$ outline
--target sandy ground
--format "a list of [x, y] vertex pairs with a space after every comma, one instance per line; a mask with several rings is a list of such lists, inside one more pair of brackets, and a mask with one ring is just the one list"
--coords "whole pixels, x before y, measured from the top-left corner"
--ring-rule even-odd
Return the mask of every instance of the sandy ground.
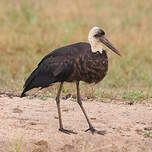
[[[62, 133], [58, 131], [58, 117], [57, 113], [56, 104], [53, 99], [49, 99], [45, 101], [37, 99], [33, 99], [14, 97], [12, 98], [0, 96], [0, 152], [8, 152], [13, 151], [14, 145], [21, 145], [21, 152], [53, 152], [57, 151], [66, 152], [152, 152], [152, 138], [148, 137], [144, 135], [147, 130], [152, 132], [152, 104], [140, 104], [130, 105], [119, 103], [106, 103], [99, 101], [90, 102], [88, 101], [83, 102], [89, 116], [93, 124], [97, 129], [106, 131], [106, 135], [101, 135], [95, 134], [93, 135], [89, 132], [84, 132], [84, 130], [88, 128], [87, 123], [77, 103], [73, 99], [63, 100], [61, 105], [62, 109], [63, 122], [66, 129], [71, 129], [77, 132], [79, 134], [73, 135], [74, 134], [69, 135]], [[22, 139], [21, 144], [18, 142]]]

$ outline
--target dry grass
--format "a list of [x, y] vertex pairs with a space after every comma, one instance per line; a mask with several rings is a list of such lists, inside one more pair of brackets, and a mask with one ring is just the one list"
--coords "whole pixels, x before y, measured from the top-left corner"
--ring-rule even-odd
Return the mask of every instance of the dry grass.
[[21, 137], [16, 139], [14, 142], [15, 143], [11, 143], [10, 141], [9, 145], [10, 146], [6, 148], [10, 149], [5, 151], [12, 152], [21, 152], [22, 146], [23, 138], [21, 135]]
[[[95, 86], [89, 86], [86, 90], [82, 82], [82, 94], [90, 96], [113, 97], [119, 97], [123, 98], [123, 94], [127, 92], [134, 91], [144, 92], [148, 99], [152, 97], [152, 72], [151, 68], [152, 60], [152, 44], [151, 46], [152, 38], [152, 22], [151, 18], [152, 2], [150, 1], [146, 3], [141, 0], [133, 0], [122, 1], [118, 0], [104, 1], [97, 0], [91, 1], [86, 0], [82, 1], [81, 0], [73, 1], [67, 0], [63, 1], [59, 0], [26, 0], [16, 1], [6, 0], [4, 1], [0, 1], [0, 74], [0, 89], [6, 90], [10, 89], [17, 90], [21, 90], [24, 81], [44, 55], [55, 48], [71, 43], [79, 41], [87, 41], [87, 35], [89, 30], [94, 24], [104, 28], [109, 38], [122, 53], [124, 57], [120, 58], [108, 51], [110, 63], [109, 64], [109, 72], [106, 78], [99, 84]], [[71, 86], [65, 90], [69, 91], [74, 90], [74, 86], [70, 85]], [[54, 89], [53, 94], [56, 89]]]

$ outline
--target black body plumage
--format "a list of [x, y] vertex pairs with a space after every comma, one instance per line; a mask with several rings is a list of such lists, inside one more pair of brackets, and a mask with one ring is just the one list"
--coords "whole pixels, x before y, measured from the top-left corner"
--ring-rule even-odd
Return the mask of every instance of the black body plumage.
[[47, 87], [52, 84], [56, 82], [65, 82], [84, 81], [88, 83], [96, 83], [102, 80], [106, 74], [108, 69], [108, 58], [106, 53], [103, 49], [102, 53], [98, 52], [93, 53], [91, 49], [91, 45], [89, 43], [81, 42], [80, 42], [56, 49], [45, 56], [40, 62], [37, 67], [31, 74], [26, 81], [24, 85], [24, 89], [21, 95], [21, 97], [25, 96], [26, 92], [33, 88], [41, 87], [42, 88]]
[[59, 119], [59, 131], [69, 134], [74, 132], [70, 130], [65, 129], [63, 125], [62, 120], [60, 104], [60, 98], [64, 82], [75, 82], [76, 86], [77, 94], [77, 101], [88, 123], [89, 127], [86, 131], [90, 130], [92, 134], [97, 133], [103, 135], [106, 131], [99, 131], [94, 128], [87, 115], [82, 103], [80, 95], [79, 82], [82, 81], [89, 83], [97, 83], [102, 80], [105, 76], [108, 70], [108, 58], [105, 50], [103, 50], [103, 44], [105, 45], [114, 52], [119, 55], [120, 55], [119, 51], [112, 45], [110, 41], [106, 38], [105, 33], [101, 28], [97, 27], [93, 27], [89, 32], [88, 37], [89, 43], [82, 42], [73, 44], [56, 49], [44, 57], [40, 62], [35, 70], [31, 74], [28, 78], [25, 83], [23, 93], [22, 91], [21, 97], [25, 96], [26, 92], [33, 88], [38, 88], [36, 87], [44, 88], [57, 82], [61, 82], [57, 93], [56, 100], [57, 108]]

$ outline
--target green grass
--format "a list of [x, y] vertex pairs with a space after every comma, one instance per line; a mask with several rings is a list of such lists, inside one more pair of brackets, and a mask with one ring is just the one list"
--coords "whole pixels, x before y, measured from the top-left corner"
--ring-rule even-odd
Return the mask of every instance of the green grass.
[[[111, 1], [105, 1], [96, 0], [92, 1], [84, 0], [72, 1], [68, 0], [64, 1], [46, 0], [27, 0], [15, 1], [6, 0], [0, 2], [0, 80], [0, 89], [7, 90], [14, 90], [21, 91], [23, 85], [25, 80], [44, 55], [56, 48], [64, 45], [80, 41], [87, 41], [88, 32], [91, 27], [95, 25], [103, 28], [106, 32], [107, 36], [120, 51], [122, 53], [122, 57], [120, 58], [107, 49], [109, 58], [109, 71], [105, 79], [99, 84], [95, 86], [82, 83], [81, 88], [82, 95], [94, 97], [94, 96], [105, 97], [118, 97], [130, 100], [152, 99], [152, 72], [151, 68], [152, 62], [152, 29], [151, 31], [152, 23], [152, 12], [151, 14], [152, 6], [152, 2], [145, 3], [144, 1], [135, 0], [119, 1], [121, 0]], [[63, 92], [67, 93], [75, 91], [75, 85], [66, 85]], [[55, 94], [56, 89], [49, 89], [52, 94]]]
[[145, 94], [141, 91], [126, 91], [128, 92], [124, 92], [122, 95], [122, 98], [128, 100], [133, 101], [137, 101], [144, 100], [148, 98], [146, 94]]
[[14, 144], [10, 144], [9, 151], [10, 152], [21, 152], [22, 143], [23, 141], [23, 137], [20, 137], [19, 140], [18, 138]]
[[144, 136], [147, 137], [152, 138], [152, 131], [144, 130]]

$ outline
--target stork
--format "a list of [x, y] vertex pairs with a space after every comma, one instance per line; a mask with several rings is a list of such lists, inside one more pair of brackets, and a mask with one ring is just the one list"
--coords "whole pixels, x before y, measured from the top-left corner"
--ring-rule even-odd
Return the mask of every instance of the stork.
[[105, 45], [118, 55], [120, 55], [119, 51], [112, 45], [110, 41], [106, 38], [105, 33], [101, 28], [97, 27], [93, 27], [89, 32], [88, 37], [89, 43], [83, 42], [76, 43], [72, 44], [56, 49], [45, 56], [40, 62], [35, 70], [31, 74], [27, 79], [24, 85], [23, 90], [21, 97], [24, 97], [26, 94], [26, 92], [34, 88], [39, 88], [37, 87], [43, 88], [47, 87], [55, 83], [59, 82], [60, 84], [57, 94], [56, 99], [57, 108], [58, 112], [59, 120], [59, 131], [69, 134], [72, 133], [76, 133], [71, 130], [66, 130], [63, 126], [61, 115], [60, 102], [60, 97], [64, 81], [65, 82], [75, 82], [77, 91], [77, 101], [88, 123], [89, 127], [86, 131], [91, 131], [92, 135], [93, 133], [104, 134], [104, 131], [99, 131], [94, 128], [87, 115], [82, 103], [80, 95], [79, 84], [80, 81], [83, 81], [87, 83], [98, 83], [104, 78], [107, 73], [108, 69], [108, 59], [107, 54], [104, 48], [103, 44]]

